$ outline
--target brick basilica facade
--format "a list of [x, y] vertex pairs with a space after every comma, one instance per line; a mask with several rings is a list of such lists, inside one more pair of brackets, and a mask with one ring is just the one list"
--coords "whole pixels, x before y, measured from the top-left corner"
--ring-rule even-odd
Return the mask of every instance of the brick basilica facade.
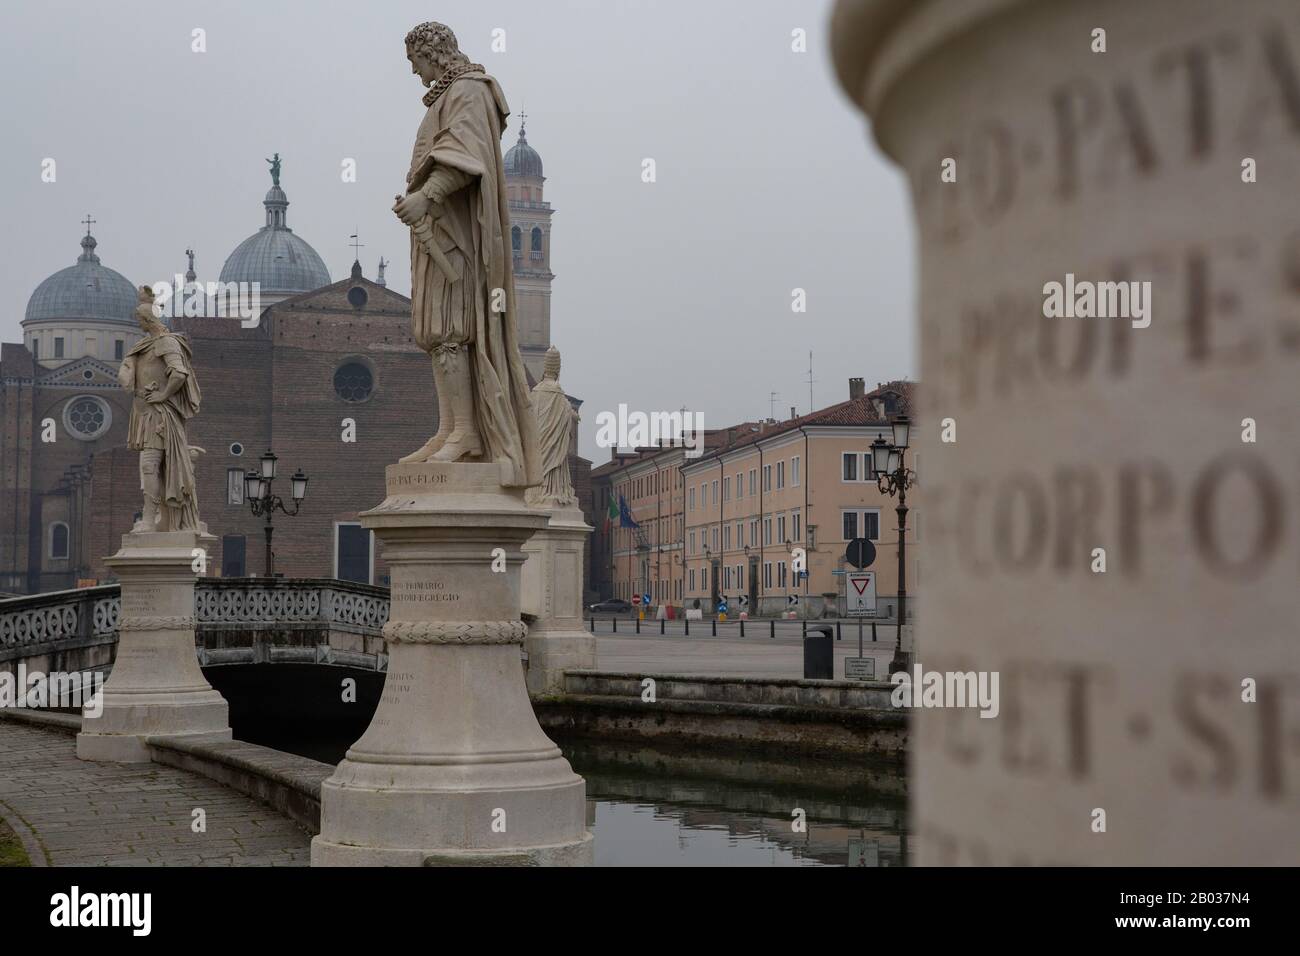
[[[289, 475], [299, 468], [309, 476], [307, 495], [297, 516], [274, 515], [274, 572], [290, 577], [334, 577], [386, 585], [387, 571], [370, 533], [360, 528], [357, 515], [383, 500], [383, 467], [420, 446], [437, 427], [437, 404], [429, 358], [411, 340], [410, 300], [367, 277], [356, 262], [348, 278], [332, 283], [318, 255], [285, 224], [288, 200], [277, 178], [265, 201], [267, 224], [230, 254], [220, 281], [259, 282], [265, 309], [256, 325], [219, 317], [173, 317], [170, 328], [188, 337], [202, 394], [201, 412], [189, 422], [188, 441], [204, 450], [196, 464], [200, 513], [216, 540], [207, 574], [231, 577], [265, 573], [264, 519], [254, 517], [244, 499], [243, 477], [270, 448], [279, 459], [275, 492], [290, 501]], [[115, 552], [142, 507], [137, 454], [125, 448], [131, 398], [116, 382], [121, 358], [141, 336], [132, 318], [135, 285], [101, 264], [88, 225], [78, 262], [41, 283], [28, 305], [21, 343], [4, 343], [0, 352], [0, 474], [5, 492], [0, 509], [0, 593], [43, 593], [111, 579], [102, 560]], [[550, 205], [542, 200], [541, 161], [521, 134], [506, 156], [521, 346], [530, 380], [540, 377], [541, 359], [550, 342]], [[569, 458], [580, 500], [590, 508], [590, 463], [576, 456], [576, 437]]]

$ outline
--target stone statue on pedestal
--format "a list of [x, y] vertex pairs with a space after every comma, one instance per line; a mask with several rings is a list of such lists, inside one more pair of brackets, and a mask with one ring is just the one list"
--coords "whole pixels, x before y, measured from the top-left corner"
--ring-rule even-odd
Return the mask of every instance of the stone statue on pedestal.
[[196, 575], [205, 573], [207, 552], [215, 541], [199, 518], [193, 459], [201, 450], [186, 443], [186, 421], [199, 410], [200, 394], [188, 341], [170, 332], [156, 316], [152, 289], [141, 287], [135, 314], [145, 337], [130, 350], [119, 368], [119, 381], [134, 397], [128, 428], [128, 447], [139, 451], [144, 507], [131, 533], [122, 535], [120, 550], [103, 561], [121, 585], [118, 641], [111, 673], [101, 692], [102, 706], [98, 714], [85, 713], [76, 746], [79, 759], [145, 764], [152, 759], [151, 740], [204, 736], [210, 740], [231, 740], [228, 705], [203, 676], [195, 650], [194, 612]]
[[119, 383], [134, 394], [128, 429], [128, 447], [140, 452], [140, 476], [144, 499], [142, 515], [133, 530], [139, 532], [172, 531], [203, 531], [199, 517], [193, 458], [201, 450], [187, 445], [185, 422], [199, 411], [200, 389], [193, 370], [191, 349], [187, 341], [169, 331], [155, 314], [154, 295], [150, 288], [141, 286], [135, 316], [145, 336], [127, 354], [118, 371]]
[[[552, 524], [553, 512], [529, 506], [525, 492], [538, 483], [537, 425], [516, 338], [508, 218], [499, 141], [507, 110], [498, 84], [460, 53], [450, 28], [425, 22], [406, 35], [406, 55], [428, 90], [405, 197], [394, 208], [411, 230], [413, 332], [416, 342], [432, 356], [440, 419], [438, 433], [418, 451], [385, 469], [385, 500], [358, 516], [381, 542], [391, 581], [389, 617], [382, 631], [388, 659], [383, 693], [370, 724], [320, 789], [320, 830], [312, 842], [312, 866], [585, 865], [592, 863], [592, 836], [586, 825], [585, 783], [541, 728], [528, 696], [520, 649], [531, 633], [521, 609], [522, 567], [535, 563], [524, 547]], [[561, 580], [581, 579], [582, 547], [569, 542], [555, 564]]]
[[533, 389], [532, 396], [538, 423], [538, 441], [542, 475], [540, 485], [527, 491], [527, 500], [533, 507], [564, 508], [577, 505], [577, 500], [572, 483], [568, 458], [574, 428], [579, 416], [558, 382], [561, 365], [561, 355], [553, 345], [544, 356], [543, 379]]
[[509, 111], [498, 82], [460, 52], [454, 32], [443, 24], [427, 21], [406, 35], [406, 52], [413, 71], [429, 89], [422, 99], [427, 110], [417, 132], [405, 195], [397, 198], [393, 212], [411, 228], [412, 318], [414, 341], [431, 356], [440, 417], [437, 432], [423, 447], [402, 459], [402, 463], [471, 461], [498, 463], [504, 487], [526, 488], [538, 483], [535, 430], [523, 364], [518, 350], [512, 263], [508, 242], [510, 230], [500, 140]]

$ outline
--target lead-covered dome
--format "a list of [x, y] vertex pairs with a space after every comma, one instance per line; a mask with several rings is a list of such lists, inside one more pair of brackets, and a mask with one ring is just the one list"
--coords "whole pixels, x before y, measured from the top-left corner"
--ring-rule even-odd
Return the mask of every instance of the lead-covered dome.
[[134, 326], [132, 315], [136, 302], [136, 291], [132, 283], [119, 273], [103, 265], [95, 252], [97, 242], [89, 232], [81, 241], [82, 252], [75, 264], [51, 275], [38, 285], [27, 303], [24, 322], [55, 319], [85, 319], [115, 321]]
[[543, 165], [540, 155], [527, 143], [524, 127], [521, 125], [518, 141], [503, 157], [504, 172], [506, 176], [517, 177], [543, 178]]
[[331, 280], [324, 262], [311, 245], [296, 235], [286, 224], [287, 196], [276, 180], [265, 197], [266, 223], [261, 229], [240, 243], [225, 261], [219, 277], [220, 282], [259, 283], [261, 294], [305, 292], [329, 285]]

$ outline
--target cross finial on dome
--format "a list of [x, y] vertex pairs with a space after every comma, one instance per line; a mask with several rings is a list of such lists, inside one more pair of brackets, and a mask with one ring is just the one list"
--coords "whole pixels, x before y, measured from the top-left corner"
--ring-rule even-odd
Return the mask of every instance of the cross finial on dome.
[[95, 252], [97, 242], [91, 234], [90, 226], [96, 222], [88, 213], [87, 217], [81, 222], [87, 226], [86, 235], [81, 239], [80, 244], [82, 251], [81, 255], [78, 257], [78, 261], [96, 263], [100, 261]]

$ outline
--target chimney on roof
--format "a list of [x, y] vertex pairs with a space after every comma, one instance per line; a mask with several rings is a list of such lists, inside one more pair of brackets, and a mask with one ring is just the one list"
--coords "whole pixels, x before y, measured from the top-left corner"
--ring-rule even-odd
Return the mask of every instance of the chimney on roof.
[[865, 393], [865, 382], [863, 378], [859, 377], [853, 377], [849, 379], [849, 396], [850, 400], [861, 399]]

